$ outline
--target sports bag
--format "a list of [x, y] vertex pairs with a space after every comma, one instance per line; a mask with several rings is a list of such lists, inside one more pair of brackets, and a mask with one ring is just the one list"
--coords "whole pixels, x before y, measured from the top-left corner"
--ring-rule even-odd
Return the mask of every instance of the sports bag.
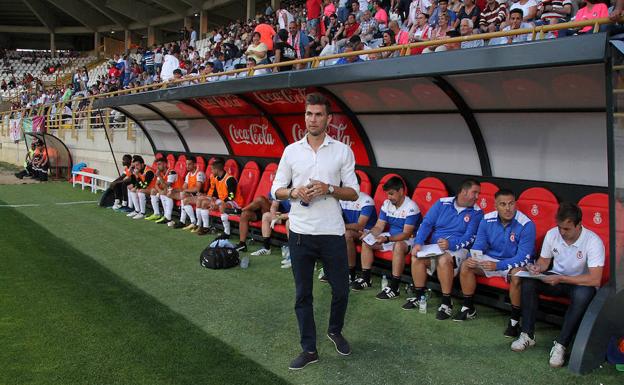
[[240, 264], [238, 251], [236, 249], [224, 247], [212, 247], [208, 246], [200, 255], [200, 263], [202, 267], [213, 269], [222, 269], [231, 268]]

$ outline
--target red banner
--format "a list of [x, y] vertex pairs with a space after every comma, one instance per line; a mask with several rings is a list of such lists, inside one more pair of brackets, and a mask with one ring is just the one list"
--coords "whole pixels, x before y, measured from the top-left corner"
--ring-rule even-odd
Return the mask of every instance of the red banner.
[[[328, 134], [333, 138], [349, 145], [354, 153], [356, 164], [364, 166], [370, 166], [370, 161], [366, 148], [357, 131], [350, 120], [346, 115], [339, 113], [334, 113], [330, 122]], [[292, 143], [301, 139], [305, 136], [305, 120], [303, 115], [292, 115], [288, 116], [274, 116], [276, 123], [281, 129], [288, 142]]]
[[280, 158], [285, 147], [276, 130], [269, 122], [266, 118], [259, 116], [257, 117], [219, 118], [214, 119], [218, 128], [227, 139], [233, 151], [233, 155], [259, 157]]
[[204, 112], [211, 116], [221, 116], [246, 115], [258, 115], [259, 111], [254, 107], [242, 99], [235, 95], [223, 95], [219, 96], [212, 96], [193, 99]]
[[[305, 107], [306, 95], [313, 92], [319, 92], [313, 88], [294, 88], [292, 89], [283, 89], [251, 92], [246, 95], [264, 109], [274, 115], [300, 113], [305, 113]], [[335, 103], [331, 97], [330, 99], [332, 112], [342, 111]]]

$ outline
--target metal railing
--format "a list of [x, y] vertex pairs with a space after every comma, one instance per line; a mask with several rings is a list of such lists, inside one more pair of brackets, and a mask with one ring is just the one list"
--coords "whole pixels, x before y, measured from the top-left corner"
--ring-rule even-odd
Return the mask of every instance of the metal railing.
[[[235, 76], [245, 72], [247, 76], [252, 76], [258, 70], [271, 70], [285, 66], [308, 65], [312, 68], [317, 68], [321, 62], [348, 57], [378, 53], [399, 51], [401, 56], [407, 56], [413, 48], [419, 48], [471, 41], [530, 34], [533, 40], [541, 40], [550, 32], [567, 29], [580, 29], [588, 26], [593, 27], [592, 33], [597, 33], [602, 25], [613, 24], [609, 18], [570, 22], [524, 28], [488, 33], [476, 34], [452, 38], [425, 41], [351, 52], [262, 65], [211, 74], [202, 74], [191, 78], [187, 77], [169, 81], [101, 94], [89, 97], [81, 97], [72, 99], [71, 118], [62, 114], [65, 102], [56, 103], [56, 109], [49, 105], [26, 108], [10, 111], [0, 112], [0, 116], [3, 126], [5, 121], [5, 116], [34, 117], [36, 112], [46, 114], [47, 129], [59, 129], [59, 134], [64, 135], [64, 131], [71, 130], [72, 135], [76, 135], [74, 130], [83, 128], [87, 130], [87, 137], [93, 137], [88, 131], [95, 128], [108, 128], [116, 122], [110, 119], [111, 113], [110, 109], [98, 110], [93, 110], [92, 105], [96, 99], [163, 89], [179, 85], [198, 84], [209, 82], [211, 78]], [[126, 123], [129, 139], [134, 131], [133, 123]], [[80, 102], [88, 100], [87, 107], [77, 111]]]

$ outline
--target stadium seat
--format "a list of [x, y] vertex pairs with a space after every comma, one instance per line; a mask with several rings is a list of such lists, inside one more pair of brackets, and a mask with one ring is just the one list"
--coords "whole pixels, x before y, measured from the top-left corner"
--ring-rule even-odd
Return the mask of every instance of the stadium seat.
[[178, 162], [182, 161], [185, 162], [186, 162], [187, 158], [184, 154], [182, 154], [178, 156], [177, 161]]
[[418, 183], [412, 196], [412, 200], [416, 202], [421, 212], [421, 215], [424, 217], [428, 211], [440, 198], [448, 196], [447, 190], [443, 182], [437, 178], [433, 177], [426, 177]]
[[484, 214], [495, 210], [495, 203], [494, 194], [500, 189], [492, 183], [486, 182], [481, 182], [481, 190], [479, 196], [478, 203], [479, 207], [483, 210]]
[[602, 280], [601, 284], [603, 285], [609, 281], [609, 259], [610, 255], [609, 244], [610, 239], [609, 234], [609, 202], [608, 195], [604, 193], [592, 193], [582, 198], [578, 203], [582, 211], [583, 215], [582, 225], [586, 228], [596, 233], [601, 239], [605, 246], [605, 264], [603, 270]]
[[[236, 195], [244, 198], [241, 207], [246, 206], [252, 199], [257, 188], [260, 178], [260, 169], [257, 163], [253, 161], [248, 161], [245, 165], [241, 173], [240, 178], [238, 181]], [[210, 212], [210, 216], [220, 216], [220, 212], [215, 210]], [[231, 215], [230, 220], [238, 221], [237, 216]]]
[[227, 173], [237, 179], [239, 178], [239, 166], [235, 159], [228, 159], [225, 163], [224, 167]]
[[536, 227], [536, 254], [540, 252], [544, 237], [547, 231], [554, 227], [556, 224], [555, 216], [559, 206], [558, 200], [552, 192], [544, 188], [538, 187], [526, 189], [519, 197], [517, 203], [517, 208], [534, 222]]
[[204, 158], [200, 156], [196, 156], [196, 161], [197, 167], [200, 171], [204, 171], [206, 168], [205, 162]]
[[277, 171], [278, 165], [275, 163], [271, 163], [266, 166], [264, 171], [262, 174], [253, 197], [254, 199], [260, 196], [267, 196], [270, 192], [273, 180]]
[[403, 182], [405, 192], [406, 196], [408, 194], [407, 190], [407, 186], [404, 179], [399, 175], [394, 173], [390, 173], [385, 175], [379, 182], [375, 191], [373, 199], [375, 203], [375, 207], [378, 214], [384, 201], [386, 200], [387, 196], [383, 189], [383, 185], [391, 178], [396, 176], [400, 178]]
[[371, 194], [372, 190], [372, 185], [370, 179], [366, 173], [360, 170], [355, 170], [356, 174], [359, 176], [360, 180], [360, 191], [361, 191], [369, 195]]
[[[178, 159], [178, 160], [175, 165], [174, 169], [179, 178], [184, 179], [186, 175], [187, 171], [186, 166], [186, 160], [184, 159]], [[175, 201], [176, 206], [180, 206], [182, 201], [176, 200]]]
[[209, 172], [208, 168], [213, 164], [216, 158], [215, 157], [211, 157], [208, 162], [206, 166], [206, 171]]
[[159, 159], [159, 158], [163, 157], [162, 153], [159, 152], [155, 154], [154, 157], [155, 159]]

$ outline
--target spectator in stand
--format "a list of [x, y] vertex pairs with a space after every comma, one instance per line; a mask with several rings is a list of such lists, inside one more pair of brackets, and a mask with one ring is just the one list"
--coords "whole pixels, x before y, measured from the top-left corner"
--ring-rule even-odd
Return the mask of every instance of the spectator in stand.
[[160, 76], [163, 81], [167, 81], [171, 80], [174, 76], [174, 70], [179, 68], [180, 64], [178, 59], [180, 54], [179, 47], [175, 45], [171, 52], [165, 55], [163, 60], [164, 60], [161, 71]]
[[155, 65], [154, 63], [155, 55], [153, 50], [146, 49], [145, 52], [143, 56], [143, 60], [145, 65], [145, 70], [149, 75], [153, 75], [155, 72]]
[[356, 21], [359, 24], [361, 21], [363, 13], [363, 11], [360, 7], [360, 5], [358, 1], [356, 0], [351, 2], [352, 12], [350, 13], [354, 14]]
[[345, 23], [349, 14], [348, 4], [350, 0], [339, 0], [338, 3], [337, 15], [339, 20], [343, 23]]
[[[433, 29], [430, 26], [428, 22], [428, 14], [424, 13], [420, 13], [416, 19], [416, 24], [413, 25], [410, 31], [410, 42], [421, 42], [430, 40]], [[421, 54], [426, 47], [413, 47], [410, 52], [411, 55]]]
[[[382, 37], [383, 41], [382, 45], [379, 47], [389, 47], [396, 46], [396, 42], [394, 34], [391, 30], [388, 29], [382, 33]], [[400, 50], [394, 50], [392, 51], [387, 51], [381, 52], [381, 58], [394, 58], [400, 56]]]
[[326, 25], [326, 29], [325, 36], [320, 40], [325, 40], [326, 44], [332, 45], [335, 50], [337, 38], [341, 35], [344, 29], [344, 25], [339, 21], [336, 14], [329, 15], [329, 24]]
[[479, 19], [481, 11], [477, 5], [476, 5], [474, 0], [463, 0], [463, 5], [460, 9], [458, 15], [458, 19], [460, 20], [460, 24], [463, 19], [467, 18], [471, 20], [474, 26], [479, 26]]
[[[354, 56], [343, 57], [338, 59], [335, 64], [338, 65], [355, 63], [356, 62], [362, 62], [363, 60], [358, 55], [354, 55]], [[356, 51], [354, 44], [350, 42], [348, 42], [345, 46], [343, 53], [349, 53], [355, 51]]]
[[408, 44], [409, 42], [409, 32], [401, 29], [398, 22], [395, 20], [393, 20], [389, 22], [389, 30], [393, 32], [395, 38], [396, 44], [401, 45]]
[[451, 29], [456, 29], [459, 23], [456, 13], [448, 9], [448, 0], [439, 0], [438, 5], [433, 11], [429, 19], [429, 23], [433, 26], [438, 25], [440, 15], [445, 14], [447, 15], [447, 22]]
[[268, 63], [267, 56], [268, 47], [261, 41], [261, 37], [260, 33], [256, 31], [252, 36], [252, 41], [249, 46], [245, 53], [246, 56], [254, 59], [257, 64], [264, 64]]
[[367, 10], [363, 11], [362, 18], [362, 22], [360, 23], [360, 27], [361, 31], [360, 34], [362, 41], [366, 42], [370, 42], [379, 31], [376, 19], [372, 18], [371, 11], [367, 9]]
[[288, 28], [289, 24], [295, 20], [294, 16], [285, 8], [280, 8], [282, 9], [278, 9], [276, 13], [276, 17], [278, 22], [279, 30]]
[[312, 33], [313, 29], [316, 32], [315, 36], [319, 36], [319, 26], [322, 8], [322, 4], [321, 0], [306, 0], [306, 10], [307, 20], [308, 34]]
[[[522, 22], [523, 18], [523, 11], [519, 8], [515, 8], [510, 11], [509, 18], [509, 25], [501, 31], [507, 31], [514, 30], [522, 28], [529, 28], [532, 26], [530, 24]], [[489, 45], [496, 45], [517, 43], [529, 41], [531, 40], [531, 34], [519, 34], [514, 36], [500, 37], [494, 38], [490, 40]]]
[[254, 32], [260, 32], [260, 39], [266, 46], [268, 51], [273, 51], [273, 40], [276, 35], [275, 31], [271, 25], [267, 23], [265, 18], [261, 17], [259, 20], [259, 24], [255, 27]]
[[154, 52], [154, 72], [160, 74], [162, 68], [163, 60], [164, 57], [161, 49], [159, 48], [154, 48], [153, 52]]
[[[469, 36], [473, 35], [474, 25], [472, 19], [468, 18], [463, 18], [460, 23], [460, 30], [461, 36]], [[462, 49], [482, 47], [485, 45], [483, 39], [478, 40], [462, 41], [460, 47]]]
[[514, 2], [509, 9], [510, 11], [514, 9], [521, 9], [523, 12], [523, 22], [533, 22], [536, 16], [537, 12], [537, 4], [536, 0], [519, 0]]
[[407, 28], [412, 29], [417, 23], [417, 19], [420, 14], [424, 14], [431, 15], [432, 9], [432, 4], [431, 0], [412, 0], [409, 7], [409, 11], [407, 19]]
[[[578, 10], [576, 14], [573, 18], [574, 21], [579, 21], [590, 20], [600, 18], [605, 18], [609, 17], [608, 7], [603, 3], [599, 2], [599, 0], [586, 0], [586, 6]], [[571, 30], [571, 29], [559, 31], [559, 37], [564, 37], [576, 34], [582, 34], [587, 33], [592, 31], [593, 26], [587, 26], [579, 30]], [[600, 30], [606, 30], [606, 27], [602, 26]]]
[[190, 29], [190, 35], [189, 39], [190, 39], [189, 43], [189, 47], [191, 47], [195, 48], [196, 46], [197, 36], [197, 32], [191, 24]]
[[[275, 57], [273, 63], [279, 63], [292, 61], [296, 59], [296, 54], [295, 50], [288, 42], [288, 33], [285, 29], [281, 29], [278, 32], [279, 43], [278, 41], [275, 45]], [[287, 65], [273, 68], [273, 72], [281, 72], [288, 71], [292, 70], [293, 66], [291, 65]]]
[[539, 3], [537, 10], [537, 15], [543, 23], [548, 24], [555, 24], [560, 22], [569, 20], [573, 12], [572, 4], [571, 0], [544, 0]]
[[341, 50], [348, 41], [352, 37], [360, 33], [360, 25], [356, 22], [354, 14], [349, 14], [346, 22], [341, 32], [335, 39], [338, 50]]
[[[448, 21], [448, 17], [446, 13], [441, 13], [438, 19], [438, 23], [437, 27], [433, 29], [430, 40], [441, 40], [447, 38], [447, 33], [450, 29]], [[440, 46], [432, 45], [425, 48], [421, 53], [428, 53], [435, 52], [436, 48]]]
[[[288, 44], [294, 47], [297, 59], [302, 59], [310, 57], [309, 39], [305, 32], [301, 30], [301, 27], [298, 21], [294, 21], [289, 24], [289, 31]], [[297, 69], [305, 68], [305, 64], [297, 65]]]
[[8, 89], [8, 85], [5, 78], [4, 80], [3, 78], [2, 83], [0, 86], [0, 89], [2, 89], [2, 91], [6, 91]]
[[386, 11], [382, 6], [381, 0], [376, 0], [373, 2], [374, 12], [375, 10], [374, 17], [377, 23], [379, 31], [384, 31], [388, 29], [388, 19], [389, 21], [388, 15]]
[[505, 3], [498, 3], [497, 0], [487, 0], [486, 6], [482, 11], [480, 15], [479, 22], [479, 28], [481, 32], [494, 32], [499, 30], [501, 23], [505, 22], [506, 16], [506, 7]]

